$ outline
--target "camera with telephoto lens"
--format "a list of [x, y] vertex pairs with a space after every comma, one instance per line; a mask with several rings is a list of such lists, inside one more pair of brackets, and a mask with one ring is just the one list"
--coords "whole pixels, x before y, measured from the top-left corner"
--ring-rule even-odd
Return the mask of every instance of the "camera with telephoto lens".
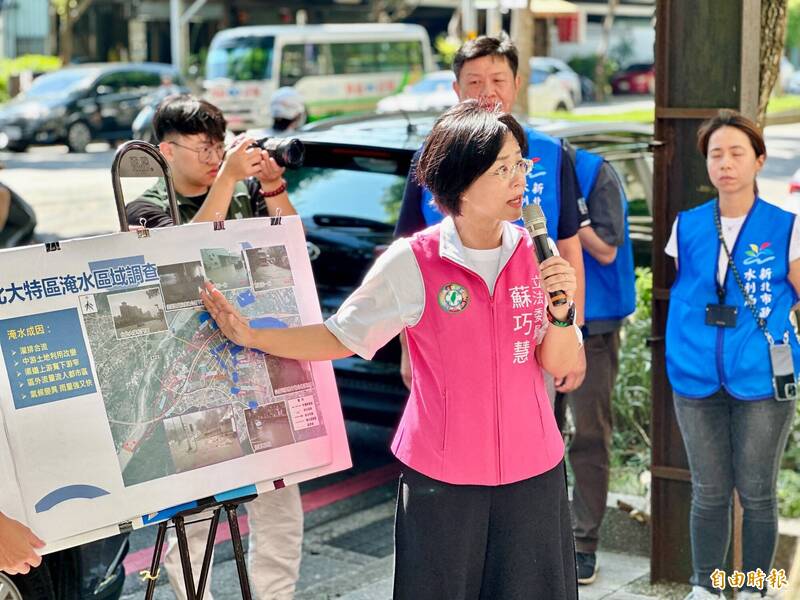
[[279, 166], [293, 169], [297, 169], [302, 166], [304, 161], [305, 149], [303, 144], [299, 139], [295, 138], [264, 137], [254, 142], [251, 147], [266, 150]]

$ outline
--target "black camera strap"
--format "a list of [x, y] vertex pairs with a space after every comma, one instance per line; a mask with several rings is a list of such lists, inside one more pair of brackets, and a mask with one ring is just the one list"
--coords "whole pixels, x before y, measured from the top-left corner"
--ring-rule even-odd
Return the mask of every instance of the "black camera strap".
[[[767, 329], [766, 324], [766, 320], [758, 316], [756, 309], [756, 301], [747, 291], [723, 235], [718, 201], [714, 206], [714, 217], [718, 238], [728, 260], [728, 268], [733, 274], [736, 282], [743, 296], [745, 304], [749, 309], [759, 328], [762, 332], [770, 345], [774, 345], [775, 343], [773, 338]], [[720, 298], [720, 304], [724, 303], [725, 295], [725, 291], [723, 287], [719, 282], [719, 278], [715, 277], [718, 297]], [[788, 331], [784, 336], [784, 343], [788, 343]]]

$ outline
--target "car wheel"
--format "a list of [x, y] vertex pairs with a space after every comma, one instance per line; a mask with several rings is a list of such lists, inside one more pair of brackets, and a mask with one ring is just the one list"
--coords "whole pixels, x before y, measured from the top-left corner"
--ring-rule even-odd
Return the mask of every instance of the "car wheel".
[[88, 125], [82, 121], [78, 121], [69, 126], [67, 133], [67, 144], [71, 152], [85, 152], [86, 148], [91, 141], [92, 137], [91, 131]]
[[568, 111], [568, 108], [564, 102], [559, 102], [557, 106], [556, 107], [556, 112], [564, 111]]
[[28, 144], [22, 144], [10, 143], [4, 148], [11, 152], [20, 153], [25, 152], [28, 148]]
[[4, 573], [0, 573], [0, 600], [52, 600], [56, 597], [48, 570], [38, 568], [25, 575], [8, 576]]

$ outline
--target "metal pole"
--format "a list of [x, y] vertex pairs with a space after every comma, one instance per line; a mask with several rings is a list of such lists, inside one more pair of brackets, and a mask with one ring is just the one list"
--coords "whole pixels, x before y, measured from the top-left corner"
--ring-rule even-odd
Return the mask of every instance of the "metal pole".
[[152, 600], [159, 572], [159, 566], [161, 558], [162, 550], [168, 524], [168, 520], [159, 524], [154, 551], [149, 572], [146, 576], [147, 582], [145, 600]]
[[231, 540], [234, 552], [243, 600], [252, 600], [244, 554], [238, 522], [237, 513], [238, 504], [232, 503], [226, 503], [224, 506], [227, 514], [231, 535]]
[[182, 7], [182, 0], [170, 0], [170, 31], [172, 64], [179, 73], [183, 73], [184, 63], [183, 65], [184, 53], [181, 21]]
[[462, 22], [462, 39], [470, 39], [476, 37], [477, 33], [477, 14], [474, 2], [474, 0], [461, 0], [460, 6]]
[[184, 580], [185, 591], [187, 600], [196, 600], [194, 581], [192, 570], [191, 557], [188, 546], [183, 515], [178, 515], [173, 518], [175, 526], [180, 557]]
[[502, 17], [498, 4], [493, 7], [486, 9], [486, 35], [494, 37], [498, 36], [502, 30]]
[[210, 572], [217, 529], [220, 516], [221, 508], [217, 507], [213, 512], [209, 529], [204, 557], [197, 589], [196, 596], [199, 600], [203, 599], [208, 577]]

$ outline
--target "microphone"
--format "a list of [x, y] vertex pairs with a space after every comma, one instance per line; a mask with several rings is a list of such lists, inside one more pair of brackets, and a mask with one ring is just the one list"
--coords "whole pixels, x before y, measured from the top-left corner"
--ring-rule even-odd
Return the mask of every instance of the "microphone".
[[[548, 236], [546, 224], [546, 219], [540, 206], [534, 203], [530, 203], [522, 207], [522, 213], [524, 225], [530, 236], [533, 242], [534, 249], [539, 263], [553, 256], [548, 240]], [[567, 303], [567, 297], [564, 291], [560, 291], [549, 292], [553, 306], [560, 306]]]

